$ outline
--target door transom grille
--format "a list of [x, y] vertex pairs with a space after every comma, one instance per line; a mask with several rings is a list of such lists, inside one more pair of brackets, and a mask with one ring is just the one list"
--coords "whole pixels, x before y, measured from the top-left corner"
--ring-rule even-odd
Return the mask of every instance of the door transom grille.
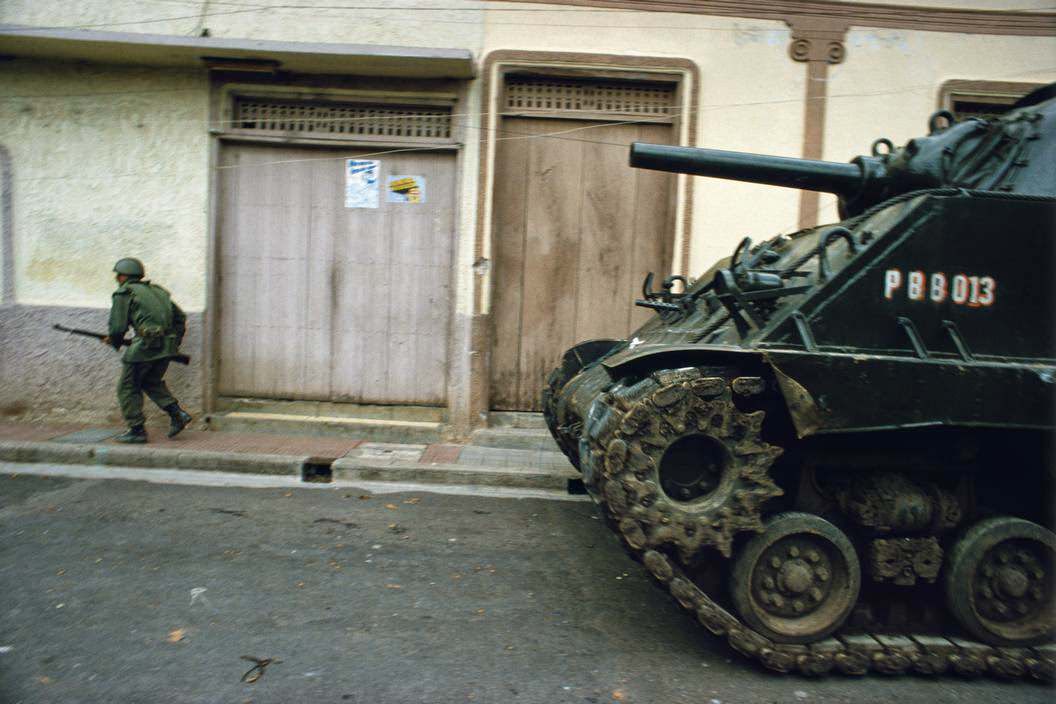
[[233, 123], [234, 129], [265, 133], [296, 133], [308, 136], [336, 136], [429, 139], [450, 139], [452, 111], [449, 107], [434, 107], [311, 101], [281, 100], [235, 97]]
[[577, 113], [656, 116], [670, 116], [675, 114], [675, 84], [634, 82], [628, 81], [595, 81], [528, 76], [508, 76], [506, 82], [504, 108], [506, 112], [521, 113], [549, 113], [556, 117]]

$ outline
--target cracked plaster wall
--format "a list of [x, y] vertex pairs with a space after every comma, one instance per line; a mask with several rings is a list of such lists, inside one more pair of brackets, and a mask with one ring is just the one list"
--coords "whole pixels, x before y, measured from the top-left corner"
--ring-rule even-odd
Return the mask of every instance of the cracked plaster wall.
[[24, 304], [107, 308], [114, 285], [111, 268], [118, 257], [137, 256], [147, 264], [148, 276], [167, 287], [186, 311], [203, 310], [205, 296], [208, 184], [207, 78], [205, 72], [143, 68], [102, 67], [16, 60], [0, 64], [0, 141], [10, 152], [13, 177], [13, 256], [16, 302]]
[[[205, 301], [208, 183], [207, 82], [205, 72], [123, 67], [107, 67], [14, 60], [0, 65], [0, 143], [10, 155], [10, 219], [4, 218], [2, 284], [14, 296], [0, 307], [0, 417], [117, 420], [114, 387], [118, 370], [117, 354], [88, 339], [66, 336], [51, 329], [54, 322], [104, 331], [114, 283], [111, 267], [120, 256], [137, 256], [145, 262], [149, 277], [169, 289], [178, 303], [191, 314], [184, 350], [197, 359], [201, 349], [201, 312]], [[177, 395], [192, 408], [201, 407], [201, 370], [197, 360], [191, 369], [174, 365], [169, 377]]]

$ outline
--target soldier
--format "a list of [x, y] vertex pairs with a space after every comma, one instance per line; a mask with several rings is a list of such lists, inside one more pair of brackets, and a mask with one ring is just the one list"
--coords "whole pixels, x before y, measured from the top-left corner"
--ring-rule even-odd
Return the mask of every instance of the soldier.
[[122, 357], [122, 370], [117, 389], [119, 405], [130, 430], [114, 439], [124, 443], [146, 443], [147, 435], [144, 427], [143, 392], [170, 416], [169, 438], [175, 437], [193, 418], [181, 408], [163, 381], [171, 356], [177, 353], [186, 330], [186, 315], [171, 299], [167, 291], [145, 279], [143, 263], [133, 258], [124, 258], [115, 263], [114, 270], [119, 287], [113, 294], [108, 333], [103, 342], [118, 349], [129, 325], [134, 329], [136, 336]]

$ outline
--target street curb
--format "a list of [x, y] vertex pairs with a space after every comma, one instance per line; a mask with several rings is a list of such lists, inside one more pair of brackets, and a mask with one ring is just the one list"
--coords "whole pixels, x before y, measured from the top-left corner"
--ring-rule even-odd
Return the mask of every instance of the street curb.
[[311, 456], [294, 456], [177, 450], [154, 448], [24, 441], [0, 442], [0, 461], [31, 463], [51, 463], [117, 466], [166, 469], [188, 469], [239, 473], [301, 476], [304, 465], [311, 460]]
[[578, 479], [579, 475], [570, 468], [566, 471], [541, 470], [528, 467], [496, 467], [441, 463], [430, 464], [374, 462], [367, 459], [345, 456], [334, 461], [331, 467], [333, 480], [411, 482], [431, 484], [445, 484], [563, 490], [567, 489], [569, 480]]

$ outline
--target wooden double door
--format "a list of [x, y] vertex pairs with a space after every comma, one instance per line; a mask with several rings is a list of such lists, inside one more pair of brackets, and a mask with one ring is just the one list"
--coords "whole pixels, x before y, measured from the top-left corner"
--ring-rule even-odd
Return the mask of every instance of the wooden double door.
[[[440, 405], [446, 403], [454, 230], [454, 153], [442, 151], [363, 157], [380, 161], [380, 194], [376, 208], [345, 207], [345, 160], [358, 154], [356, 150], [233, 143], [222, 146], [219, 174], [218, 291], [218, 390], [221, 395], [366, 403]], [[395, 175], [422, 177], [426, 188], [418, 202], [389, 202], [386, 191], [387, 178]]]
[[622, 338], [647, 319], [651, 313], [632, 304], [648, 271], [653, 271], [661, 278], [669, 272], [672, 256], [674, 175], [628, 167], [628, 146], [635, 141], [671, 143], [671, 125], [608, 123], [525, 117], [505, 118], [496, 151], [492, 317], [493, 321], [490, 384], [490, 406], [497, 410], [540, 411], [540, 393], [547, 375], [567, 348], [582, 340], [607, 337]]

